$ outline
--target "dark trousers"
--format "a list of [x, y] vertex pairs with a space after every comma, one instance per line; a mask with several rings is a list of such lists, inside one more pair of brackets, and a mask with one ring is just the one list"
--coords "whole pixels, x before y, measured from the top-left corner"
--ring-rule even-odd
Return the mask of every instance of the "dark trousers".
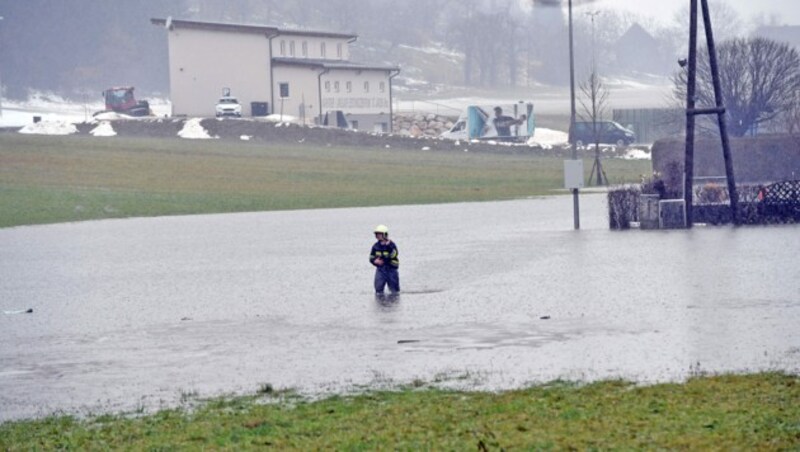
[[389, 289], [391, 293], [396, 293], [400, 291], [399, 280], [399, 273], [397, 269], [387, 265], [376, 268], [374, 282], [375, 292], [380, 294], [384, 293], [384, 288], [388, 285]]

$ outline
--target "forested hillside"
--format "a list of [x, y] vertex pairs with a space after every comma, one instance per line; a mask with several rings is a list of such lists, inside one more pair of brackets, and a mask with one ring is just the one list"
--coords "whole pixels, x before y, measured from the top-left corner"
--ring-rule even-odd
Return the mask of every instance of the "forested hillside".
[[[415, 80], [454, 85], [493, 87], [528, 86], [533, 83], [567, 84], [567, 32], [565, 11], [549, 2], [533, 2], [518, 0], [405, 0], [401, 2], [390, 0], [240, 0], [236, 1], [216, 0], [0, 0], [0, 73], [5, 97], [18, 98], [27, 96], [29, 90], [54, 91], [67, 97], [96, 96], [105, 87], [115, 85], [134, 85], [144, 95], [168, 95], [167, 40], [164, 31], [150, 23], [150, 18], [171, 16], [184, 19], [272, 25], [290, 28], [305, 28], [358, 33], [360, 37], [352, 46], [355, 60], [399, 64], [404, 70], [397, 82], [410, 84]], [[576, 62], [589, 62], [592, 46], [592, 29], [597, 53], [613, 71], [613, 44], [638, 18], [605, 11], [601, 20], [591, 27], [586, 13], [575, 14]], [[670, 40], [666, 31], [655, 36], [664, 48], [664, 61], [673, 61]]]

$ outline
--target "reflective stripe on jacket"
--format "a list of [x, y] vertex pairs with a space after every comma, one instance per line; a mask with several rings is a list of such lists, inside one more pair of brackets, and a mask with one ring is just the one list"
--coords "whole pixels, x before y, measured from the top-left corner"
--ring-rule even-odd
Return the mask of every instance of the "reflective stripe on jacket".
[[379, 257], [385, 262], [395, 268], [399, 267], [399, 260], [397, 247], [393, 241], [389, 241], [388, 243], [384, 244], [378, 241], [373, 246], [370, 254], [369, 261], [374, 265], [374, 260]]

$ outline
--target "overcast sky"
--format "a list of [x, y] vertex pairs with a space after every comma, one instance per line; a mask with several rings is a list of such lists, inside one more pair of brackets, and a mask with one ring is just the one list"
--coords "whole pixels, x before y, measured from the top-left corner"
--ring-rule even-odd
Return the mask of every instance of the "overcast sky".
[[[747, 22], [754, 17], [762, 14], [767, 18], [778, 16], [779, 23], [789, 25], [800, 25], [800, 0], [726, 0], [740, 15], [742, 20]], [[689, 5], [689, 0], [601, 0], [597, 3], [586, 8], [599, 9], [607, 8], [612, 9], [625, 9], [642, 15], [661, 18], [667, 21], [671, 20], [675, 12], [685, 5]], [[576, 0], [572, 5], [578, 5], [580, 0]]]

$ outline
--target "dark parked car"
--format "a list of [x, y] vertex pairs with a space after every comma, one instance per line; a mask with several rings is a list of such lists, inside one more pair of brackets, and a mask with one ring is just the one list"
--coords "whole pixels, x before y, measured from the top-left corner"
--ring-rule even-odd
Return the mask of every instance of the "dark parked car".
[[[596, 121], [599, 144], [613, 144], [621, 147], [633, 143], [636, 139], [634, 132], [613, 121]], [[571, 132], [574, 136], [575, 142], [578, 147], [581, 147], [595, 143], [595, 138], [593, 124], [590, 120], [586, 122], [576, 122], [574, 128]]]
[[800, 222], [800, 180], [788, 180], [774, 183], [760, 188], [758, 195], [758, 201], [757, 205], [758, 213], [763, 216], [771, 216], [784, 218], [792, 218]]

